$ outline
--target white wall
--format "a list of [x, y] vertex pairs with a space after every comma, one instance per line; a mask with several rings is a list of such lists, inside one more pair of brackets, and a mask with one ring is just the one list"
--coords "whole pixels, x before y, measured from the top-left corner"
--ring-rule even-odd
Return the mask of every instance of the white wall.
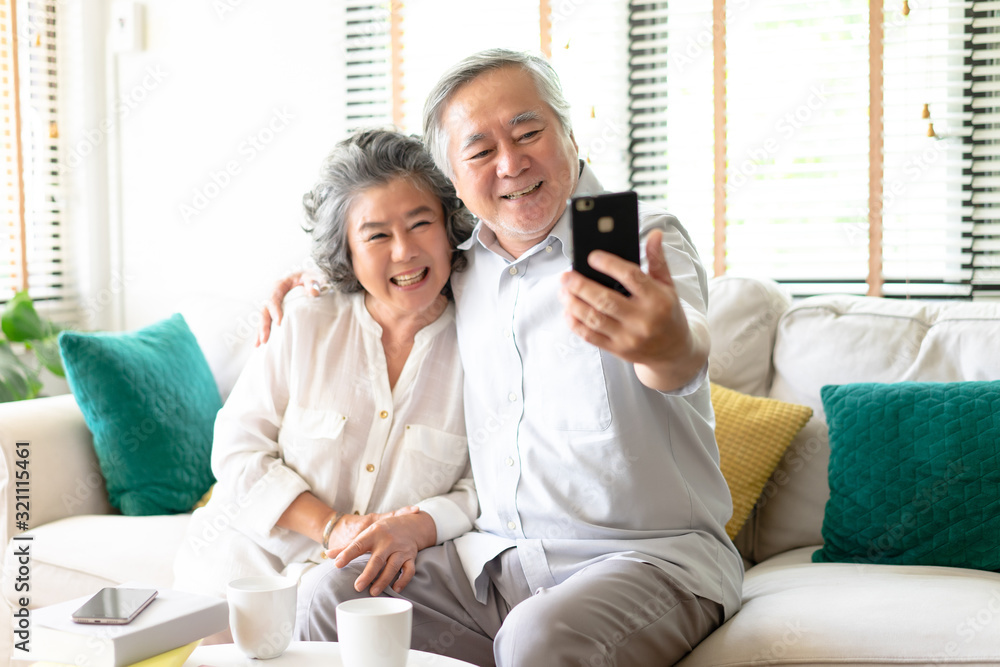
[[[109, 128], [99, 142], [108, 152], [107, 205], [91, 190], [80, 194], [79, 223], [89, 258], [83, 300], [99, 328], [135, 329], [170, 315], [197, 298], [221, 296], [244, 301], [248, 318], [269, 293], [275, 279], [303, 262], [308, 253], [308, 238], [301, 228], [301, 196], [314, 183], [322, 158], [344, 134], [342, 90], [344, 56], [338, 37], [343, 29], [342, 3], [325, 0], [288, 0], [279, 3], [260, 0], [149, 0], [141, 3], [145, 14], [145, 48], [141, 51], [94, 58], [87, 75], [94, 82], [88, 122], [76, 128], [74, 140], [88, 130]], [[90, 25], [83, 36], [90, 54], [101, 50], [109, 0], [86, 0]], [[99, 158], [86, 158], [73, 173], [77, 189], [98, 166]], [[102, 69], [108, 61], [108, 94], [101, 92]], [[118, 303], [123, 315], [113, 316]]]

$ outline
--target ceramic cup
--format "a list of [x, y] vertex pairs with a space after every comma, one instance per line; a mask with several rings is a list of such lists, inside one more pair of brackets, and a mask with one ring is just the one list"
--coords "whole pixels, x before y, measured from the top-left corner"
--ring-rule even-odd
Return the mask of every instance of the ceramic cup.
[[342, 660], [345, 667], [405, 667], [410, 647], [412, 623], [412, 605], [409, 601], [388, 597], [377, 597], [352, 600], [339, 604], [336, 609], [338, 639]]
[[259, 576], [238, 579], [230, 582], [227, 587], [230, 627], [236, 646], [249, 658], [268, 659], [281, 655], [291, 643], [296, 616], [296, 605], [297, 583], [294, 579], [278, 576]]

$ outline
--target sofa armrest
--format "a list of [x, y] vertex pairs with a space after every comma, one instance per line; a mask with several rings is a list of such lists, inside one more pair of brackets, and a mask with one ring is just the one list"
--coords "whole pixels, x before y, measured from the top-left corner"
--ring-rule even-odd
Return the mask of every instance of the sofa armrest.
[[[17, 512], [26, 510], [24, 505], [17, 506], [18, 496], [27, 495], [27, 525], [32, 528], [66, 517], [85, 514], [107, 514], [115, 512], [108, 501], [104, 482], [93, 446], [92, 436], [71, 393], [59, 396], [0, 404], [0, 515], [0, 536], [5, 544], [24, 529], [18, 527]], [[28, 442], [28, 447], [17, 447], [19, 442]], [[23, 471], [26, 467], [28, 472], [26, 485]], [[22, 471], [21, 480], [16, 476]]]

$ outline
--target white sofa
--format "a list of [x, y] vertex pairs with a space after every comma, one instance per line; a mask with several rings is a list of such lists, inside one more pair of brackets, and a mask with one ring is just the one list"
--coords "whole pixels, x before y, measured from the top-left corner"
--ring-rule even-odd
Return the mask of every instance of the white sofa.
[[[1000, 664], [1000, 574], [959, 568], [811, 563], [811, 555], [822, 542], [821, 527], [827, 497], [828, 439], [819, 391], [823, 385], [857, 382], [1000, 380], [1000, 303], [932, 303], [840, 296], [814, 297], [794, 304], [774, 282], [726, 276], [712, 281], [709, 317], [713, 336], [711, 380], [738, 391], [810, 406], [815, 415], [794, 441], [766, 487], [755, 511], [736, 541], [747, 564], [742, 610], [701, 644], [682, 663], [685, 667], [753, 665]], [[127, 517], [114, 515], [106, 497], [88, 430], [71, 395], [0, 405], [0, 484], [4, 508], [0, 520], [4, 542], [16, 534], [12, 501], [15, 441], [31, 441], [31, 607], [43, 606], [129, 580], [144, 580], [158, 586], [170, 586], [172, 559], [189, 516]], [[232, 336], [248, 312], [203, 305], [184, 312], [208, 358], [225, 396], [252, 344], [250, 336]], [[8, 545], [2, 574], [7, 619], [17, 601], [14, 586], [18, 566]]]

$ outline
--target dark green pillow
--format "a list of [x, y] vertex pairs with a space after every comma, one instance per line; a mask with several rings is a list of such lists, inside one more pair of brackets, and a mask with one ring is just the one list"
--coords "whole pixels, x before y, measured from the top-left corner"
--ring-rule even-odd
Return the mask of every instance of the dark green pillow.
[[203, 353], [181, 314], [130, 333], [97, 333], [61, 332], [59, 346], [70, 387], [93, 435], [95, 448], [111, 503], [129, 516], [187, 512], [214, 482], [209, 463], [215, 416], [222, 405], [218, 390]]
[[824, 547], [813, 554], [813, 561], [951, 566], [989, 570], [1000, 570], [1000, 381], [989, 382], [858, 384], [822, 387], [821, 395], [829, 427], [831, 452], [829, 468], [830, 498], [826, 506], [823, 527]]

